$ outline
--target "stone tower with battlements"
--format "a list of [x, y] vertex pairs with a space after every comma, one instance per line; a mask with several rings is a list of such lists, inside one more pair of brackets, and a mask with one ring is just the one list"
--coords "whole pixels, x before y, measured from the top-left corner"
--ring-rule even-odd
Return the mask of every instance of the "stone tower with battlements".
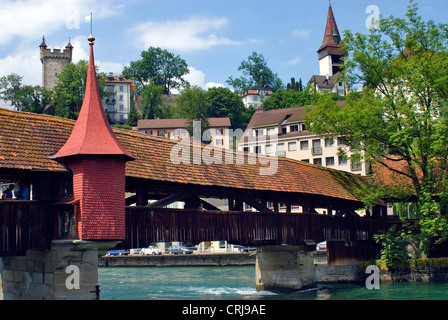
[[40, 46], [40, 59], [42, 63], [42, 86], [48, 90], [52, 90], [56, 85], [58, 81], [58, 76], [62, 71], [66, 65], [72, 61], [73, 46], [71, 45], [70, 40], [66, 47], [61, 49], [49, 49], [46, 44], [44, 36], [42, 42]]

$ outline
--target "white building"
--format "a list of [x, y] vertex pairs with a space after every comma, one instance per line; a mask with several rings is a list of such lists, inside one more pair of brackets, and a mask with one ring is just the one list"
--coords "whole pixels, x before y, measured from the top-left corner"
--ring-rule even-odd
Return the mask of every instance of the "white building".
[[241, 96], [243, 103], [244, 104], [246, 108], [250, 106], [251, 106], [257, 109], [258, 108], [262, 105], [263, 101], [264, 101], [271, 96], [273, 92], [272, 91], [261, 88], [257, 89], [251, 89], [244, 92]]
[[[258, 108], [252, 118], [239, 144], [239, 151], [276, 155], [335, 169], [362, 175], [366, 175], [369, 170], [369, 164], [359, 160], [351, 159], [355, 151], [345, 145], [343, 137], [333, 139], [321, 137], [312, 132], [308, 131], [304, 123], [303, 118], [305, 111], [304, 107], [298, 107], [265, 111], [264, 109]], [[330, 4], [323, 43], [318, 51], [320, 74], [312, 77], [309, 82], [313, 84], [318, 91], [328, 90], [341, 95], [345, 95], [345, 85], [338, 80], [343, 57], [347, 55], [346, 51], [341, 50], [338, 46], [341, 40], [332, 9]]]
[[[350, 160], [350, 156], [353, 155], [353, 150], [346, 146], [342, 137], [336, 139], [332, 139], [320, 137], [314, 133], [307, 130], [303, 120], [305, 112], [304, 107], [291, 108], [272, 110], [257, 109], [250, 122], [239, 144], [239, 151], [276, 155], [348, 172], [361, 175], [366, 175], [370, 166], [362, 161]], [[342, 151], [346, 152], [346, 156], [342, 155]]]
[[124, 78], [120, 75], [114, 75], [113, 73], [109, 73], [105, 78], [106, 86], [105, 90], [107, 95], [103, 100], [103, 105], [105, 109], [106, 114], [112, 123], [118, 124], [122, 124], [126, 123], [130, 110], [131, 102], [133, 98], [133, 93], [135, 89], [132, 80], [128, 80]]
[[[146, 119], [142, 120], [138, 120], [137, 126], [137, 130], [151, 135], [165, 137], [176, 141], [191, 138], [187, 129], [191, 124], [191, 120], [185, 119]], [[228, 149], [232, 147], [232, 146], [229, 140], [229, 130], [231, 126], [230, 118], [226, 117], [221, 118], [208, 118], [208, 128], [210, 135], [210, 141], [209, 146], [214, 146]]]

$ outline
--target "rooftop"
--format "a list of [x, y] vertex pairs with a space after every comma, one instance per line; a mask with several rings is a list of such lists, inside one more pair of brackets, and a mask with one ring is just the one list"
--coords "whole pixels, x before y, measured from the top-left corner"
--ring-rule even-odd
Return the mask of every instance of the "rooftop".
[[[146, 119], [142, 120], [138, 120], [137, 127], [139, 130], [160, 129], [182, 129], [186, 128], [190, 125], [192, 120], [188, 119]], [[208, 118], [209, 126], [211, 128], [227, 128], [231, 126], [230, 118], [226, 117], [221, 118]]]
[[107, 83], [133, 83], [133, 81], [131, 80], [129, 80], [120, 75], [108, 74], [105, 77], [106, 84]]
[[339, 42], [341, 38], [333, 12], [331, 5], [330, 4], [327, 17], [327, 21], [324, 35], [322, 44], [318, 51], [318, 52], [324, 49], [324, 48], [331, 47], [338, 48]]
[[[223, 159], [222, 164], [206, 164], [201, 160], [201, 165], [190, 163], [173, 164], [169, 155], [177, 143], [168, 139], [122, 129], [113, 129], [119, 143], [136, 159], [126, 164], [126, 176], [140, 179], [181, 184], [261, 191], [319, 195], [359, 203], [359, 199], [355, 196], [354, 189], [365, 182], [363, 177], [286, 158], [271, 158], [278, 161], [278, 169], [274, 175], [259, 175], [260, 168], [265, 167], [260, 161], [251, 165], [248, 160], [248, 154], [232, 151], [235, 157], [239, 155], [245, 158], [244, 164], [233, 163], [227, 164]], [[65, 167], [54, 159], [54, 155], [64, 144], [75, 125], [74, 121], [52, 116], [0, 109], [0, 169], [14, 169], [48, 171], [66, 171]], [[268, 157], [260, 155], [266, 161]]]
[[98, 86], [96, 79], [96, 72], [94, 60], [93, 41], [90, 42], [90, 54], [85, 93], [83, 103], [76, 123], [68, 139], [56, 155], [57, 158], [63, 158], [82, 155], [108, 155], [121, 156], [131, 160], [132, 157], [121, 145], [116, 138], [107, 119], [100, 96]]
[[298, 106], [300, 107], [278, 109], [272, 110], [257, 109], [247, 127], [247, 131], [249, 129], [267, 126], [271, 126], [276, 125], [293, 123], [302, 121], [303, 117], [305, 114], [305, 106]]

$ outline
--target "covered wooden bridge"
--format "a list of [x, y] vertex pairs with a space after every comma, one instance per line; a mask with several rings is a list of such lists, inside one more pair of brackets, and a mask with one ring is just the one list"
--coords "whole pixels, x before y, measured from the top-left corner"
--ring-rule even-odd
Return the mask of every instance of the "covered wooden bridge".
[[[237, 244], [301, 244], [307, 239], [317, 242], [329, 239], [340, 239], [350, 243], [373, 240], [373, 234], [382, 228], [381, 216], [385, 214], [384, 207], [376, 206], [364, 217], [359, 217], [354, 211], [364, 206], [353, 192], [363, 184], [365, 178], [355, 175], [289, 159], [246, 154], [227, 150], [216, 156], [213, 163], [205, 163], [216, 151], [184, 141], [185, 145], [165, 139], [127, 130], [114, 129], [116, 137], [135, 159], [126, 165], [126, 236], [121, 245], [126, 248], [146, 246], [153, 242], [184, 241], [196, 244], [202, 241], [225, 240]], [[72, 175], [69, 169], [52, 158], [68, 138], [75, 122], [70, 120], [44, 115], [0, 110], [0, 180], [6, 184], [24, 181], [32, 188], [32, 201], [0, 201], [0, 252], [4, 254], [22, 251], [27, 249], [48, 247], [52, 239], [77, 237], [76, 230], [77, 204], [72, 201]], [[175, 201], [184, 204], [184, 209], [166, 208]], [[196, 165], [194, 156], [200, 153], [201, 162]], [[101, 197], [102, 190], [91, 190]], [[259, 174], [264, 167], [268, 174]], [[103, 188], [114, 188], [112, 184]]]
[[[367, 259], [377, 252], [371, 248], [373, 235], [382, 228], [382, 223], [370, 218], [381, 215], [381, 205], [362, 219], [354, 211], [363, 206], [354, 192], [365, 183], [361, 177], [287, 159], [242, 153], [207, 146], [188, 140], [176, 142], [126, 130], [113, 130], [108, 123], [101, 101], [96, 78], [93, 47], [95, 39], [92, 35], [88, 39], [91, 47], [84, 100], [76, 122], [51, 116], [0, 110], [0, 180], [3, 188], [11, 184], [30, 189], [30, 199], [0, 201], [0, 275], [18, 273], [20, 277], [7, 277], [1, 285], [0, 298], [4, 294], [10, 299], [54, 299], [72, 297], [87, 299], [98, 298], [98, 256], [118, 244], [126, 248], [147, 246], [153, 242], [187, 241], [193, 244], [204, 241], [225, 240], [238, 244], [260, 245], [257, 255], [257, 289], [298, 290], [316, 285], [314, 265], [302, 247], [307, 244], [324, 240], [340, 240], [328, 251], [337, 253], [330, 263], [343, 259]], [[72, 279], [65, 274], [77, 269], [79, 276]], [[270, 267], [281, 256], [294, 258], [280, 259], [282, 266]], [[183, 203], [183, 209], [169, 208], [174, 203]], [[78, 280], [76, 291], [66, 282]], [[293, 277], [287, 270], [293, 270]]]

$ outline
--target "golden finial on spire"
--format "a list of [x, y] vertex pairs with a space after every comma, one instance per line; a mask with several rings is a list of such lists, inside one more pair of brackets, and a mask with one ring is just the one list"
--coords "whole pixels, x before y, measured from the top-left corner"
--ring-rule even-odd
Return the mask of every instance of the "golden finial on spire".
[[93, 35], [93, 15], [91, 11], [90, 16], [90, 17], [89, 21], [90, 19], [91, 29], [91, 33], [89, 37], [88, 38], [89, 43], [90, 41], [90, 45], [93, 45], [95, 40], [95, 37]]

